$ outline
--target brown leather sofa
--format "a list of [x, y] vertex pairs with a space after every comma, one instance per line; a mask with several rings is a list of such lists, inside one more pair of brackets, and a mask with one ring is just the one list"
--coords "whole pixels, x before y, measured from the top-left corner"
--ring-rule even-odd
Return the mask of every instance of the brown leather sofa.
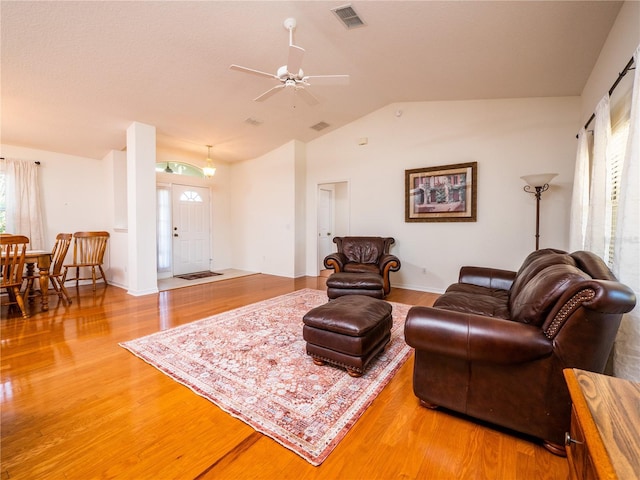
[[525, 260], [518, 272], [478, 267], [462, 267], [458, 283], [451, 285], [432, 307], [415, 306], [410, 309], [405, 324], [405, 340], [415, 351], [413, 383], [414, 392], [424, 406], [431, 408], [439, 406], [543, 440], [544, 446], [553, 453], [564, 456], [564, 439], [570, 425], [571, 401], [562, 373], [564, 368], [576, 368], [603, 373], [623, 314], [632, 310], [637, 302], [633, 291], [618, 281], [600, 258], [589, 252], [582, 251], [571, 253], [550, 249], [534, 251]]
[[374, 273], [382, 276], [384, 296], [390, 292], [389, 272], [400, 270], [401, 265], [400, 261], [396, 256], [389, 253], [390, 248], [395, 242], [395, 238], [387, 237], [346, 236], [344, 237], [334, 237], [333, 241], [337, 246], [337, 252], [329, 255], [324, 259], [324, 266], [329, 269], [334, 269], [335, 273], [345, 272], [350, 273]]

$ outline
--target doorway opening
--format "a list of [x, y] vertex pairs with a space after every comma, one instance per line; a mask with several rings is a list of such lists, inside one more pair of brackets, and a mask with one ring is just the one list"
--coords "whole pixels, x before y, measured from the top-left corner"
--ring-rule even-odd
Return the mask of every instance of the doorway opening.
[[158, 279], [169, 278], [175, 275], [181, 275], [210, 270], [211, 259], [210, 254], [211, 234], [210, 227], [210, 192], [208, 188], [189, 185], [157, 185], [157, 241]]
[[317, 195], [317, 263], [318, 275], [323, 275], [324, 265], [324, 258], [331, 253], [335, 252], [335, 245], [332, 239], [337, 236], [345, 236], [349, 234], [350, 224], [350, 214], [349, 185], [347, 181], [318, 184]]

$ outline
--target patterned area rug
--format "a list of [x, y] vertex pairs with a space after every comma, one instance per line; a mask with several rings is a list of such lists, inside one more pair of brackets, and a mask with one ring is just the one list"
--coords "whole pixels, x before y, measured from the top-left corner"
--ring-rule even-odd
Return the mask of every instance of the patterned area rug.
[[358, 378], [350, 377], [345, 370], [330, 366], [316, 366], [306, 352], [302, 332], [302, 317], [308, 310], [327, 302], [325, 291], [304, 289], [121, 344], [126, 349], [260, 432], [272, 438], [316, 466], [322, 463], [408, 358], [411, 350], [404, 341], [404, 320], [410, 306], [392, 302], [394, 323], [391, 340], [384, 352], [371, 362], [364, 375]]

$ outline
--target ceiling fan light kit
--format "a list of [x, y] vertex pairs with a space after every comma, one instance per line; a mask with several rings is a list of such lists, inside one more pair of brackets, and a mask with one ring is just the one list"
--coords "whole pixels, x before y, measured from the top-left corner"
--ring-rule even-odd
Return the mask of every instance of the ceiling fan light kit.
[[295, 18], [287, 18], [284, 22], [285, 29], [289, 31], [289, 50], [287, 64], [278, 68], [275, 74], [265, 72], [234, 64], [229, 67], [233, 70], [278, 80], [280, 84], [273, 87], [254, 99], [254, 101], [261, 102], [266, 100], [283, 89], [293, 90], [297, 94], [309, 105], [317, 105], [319, 101], [307, 88], [313, 84], [322, 85], [341, 85], [348, 84], [349, 80], [349, 75], [332, 75], [306, 76], [301, 68], [303, 58], [305, 51], [302, 47], [296, 46], [293, 42], [293, 32], [297, 24]]

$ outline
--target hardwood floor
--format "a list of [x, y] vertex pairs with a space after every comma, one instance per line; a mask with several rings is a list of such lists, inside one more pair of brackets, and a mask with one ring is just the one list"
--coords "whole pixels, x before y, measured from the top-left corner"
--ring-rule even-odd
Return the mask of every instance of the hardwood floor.
[[[39, 312], [38, 302], [30, 305], [32, 317], [25, 321], [2, 306], [1, 335], [1, 479], [88, 479], [97, 478], [144, 479], [395, 479], [565, 479], [569, 476], [566, 459], [553, 456], [537, 444], [443, 411], [433, 411], [420, 407], [412, 391], [412, 359], [407, 362], [323, 464], [317, 468], [163, 374], [120, 347], [118, 343], [302, 288], [325, 289], [325, 277], [293, 279], [263, 275], [255, 275], [139, 297], [129, 296], [124, 289], [99, 285], [94, 295], [91, 286], [68, 289], [74, 303], [67, 307], [51, 296], [50, 312]], [[400, 303], [431, 305], [435, 295], [395, 288], [387, 299]]]

